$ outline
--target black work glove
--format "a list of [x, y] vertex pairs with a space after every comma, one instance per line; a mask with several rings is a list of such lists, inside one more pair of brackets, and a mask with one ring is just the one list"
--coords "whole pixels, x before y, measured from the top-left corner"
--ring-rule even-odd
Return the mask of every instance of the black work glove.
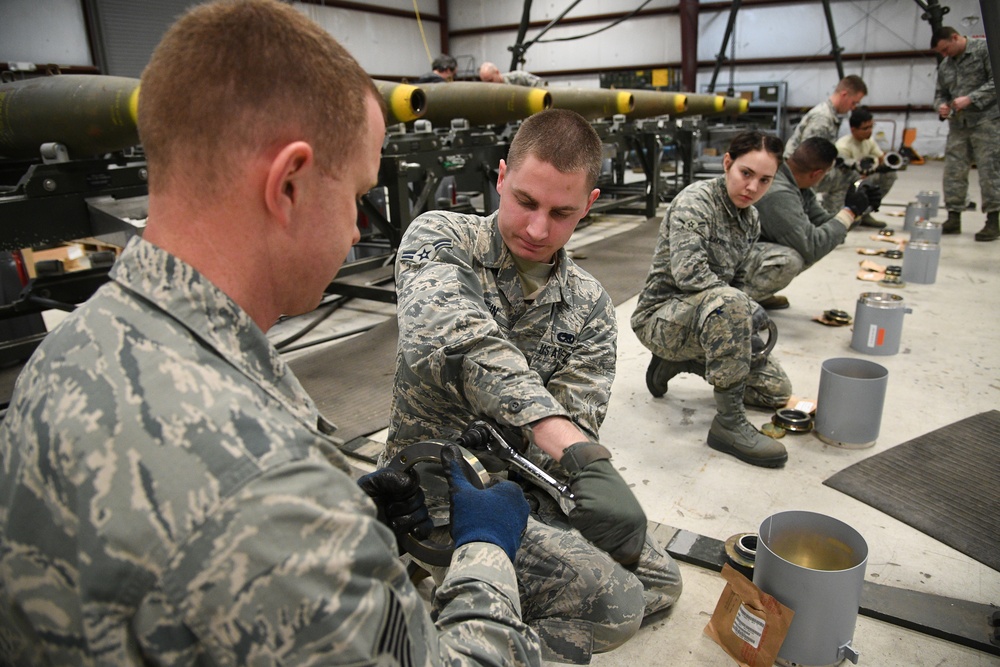
[[570, 446], [564, 452], [559, 462], [569, 475], [571, 490], [575, 497], [576, 506], [568, 515], [569, 522], [589, 541], [606, 552], [622, 565], [630, 566], [638, 561], [645, 540], [646, 528], [646, 517], [634, 494], [610, 462], [610, 451], [595, 442], [581, 442]]
[[390, 528], [396, 536], [401, 553], [405, 550], [402, 546], [403, 538], [410, 533], [419, 540], [427, 538], [434, 526], [428, 512], [423, 491], [419, 485], [419, 477], [415, 471], [402, 471], [386, 468], [362, 476], [358, 481], [359, 486], [377, 504], [379, 520]]
[[868, 200], [871, 211], [878, 211], [879, 209], [882, 198], [882, 193], [879, 187], [872, 183], [866, 182], [862, 183], [859, 189], [863, 191]]
[[519, 547], [529, 512], [529, 507], [521, 488], [513, 482], [503, 481], [484, 489], [477, 488], [469, 479], [459, 461], [462, 457], [461, 451], [454, 444], [443, 448], [441, 454], [441, 464], [449, 485], [450, 512], [451, 518], [450, 529], [455, 548], [474, 542], [487, 542], [501, 547], [513, 563]]
[[868, 198], [866, 194], [866, 190], [857, 186], [853, 183], [849, 188], [846, 194], [844, 203], [845, 207], [850, 209], [855, 218], [859, 218], [870, 210], [870, 206]]

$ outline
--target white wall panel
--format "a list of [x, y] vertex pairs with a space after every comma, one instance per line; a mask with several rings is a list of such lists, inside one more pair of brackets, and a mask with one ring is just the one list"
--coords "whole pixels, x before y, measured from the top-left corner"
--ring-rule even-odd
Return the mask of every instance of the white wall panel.
[[79, 0], [0, 0], [0, 62], [23, 62], [83, 66], [93, 65], [85, 30], [82, 8]]
[[[604, 68], [618, 64], [624, 67], [672, 62], [679, 62], [681, 58], [679, 17], [675, 15], [660, 16], [632, 19], [598, 34], [571, 41], [538, 43], [531, 46], [526, 53], [526, 63], [523, 68], [530, 71], [566, 70]], [[510, 64], [511, 52], [507, 48], [515, 43], [515, 32], [500, 32], [468, 37], [461, 36], [451, 39], [451, 54], [472, 54], [479, 62], [490, 60], [496, 62], [504, 72]], [[569, 37], [589, 33], [601, 24], [585, 24], [552, 28], [542, 39]], [[528, 40], [534, 33], [528, 32]]]
[[[449, 25], [452, 30], [460, 30], [495, 25], [516, 25], [520, 23], [523, 7], [523, 0], [449, 0]], [[636, 9], [642, 4], [642, 0], [583, 0], [568, 14], [567, 18], [604, 14], [629, 12]], [[532, 5], [530, 16], [532, 22], [548, 21], [560, 15], [571, 4], [571, 0], [547, 1], [543, 2], [536, 0]], [[644, 10], [678, 6], [678, 0], [654, 0], [642, 8]], [[535, 27], [532, 32], [537, 34], [540, 29]]]
[[430, 70], [430, 60], [440, 54], [440, 24], [436, 21], [423, 21], [423, 31], [430, 54], [429, 60], [417, 20], [309, 4], [296, 3], [296, 8], [314, 20], [336, 38], [358, 61], [366, 71], [375, 75], [392, 76], [409, 76], [418, 75]]

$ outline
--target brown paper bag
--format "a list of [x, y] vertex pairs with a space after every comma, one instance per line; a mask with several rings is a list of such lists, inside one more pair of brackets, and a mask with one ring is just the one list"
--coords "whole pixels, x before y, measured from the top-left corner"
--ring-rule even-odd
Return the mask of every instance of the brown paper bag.
[[794, 612], [760, 589], [729, 565], [725, 564], [721, 572], [727, 583], [714, 612], [704, 632], [717, 643], [742, 667], [770, 667], [774, 662], [791, 623]]

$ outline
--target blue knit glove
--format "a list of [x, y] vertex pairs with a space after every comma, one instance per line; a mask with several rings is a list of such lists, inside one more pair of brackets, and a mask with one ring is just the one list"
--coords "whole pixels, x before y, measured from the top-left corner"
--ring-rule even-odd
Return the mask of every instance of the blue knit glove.
[[513, 563], [521, 541], [521, 537], [526, 525], [529, 507], [520, 487], [509, 481], [502, 481], [485, 489], [479, 489], [471, 483], [459, 462], [462, 457], [460, 450], [453, 445], [442, 448], [441, 461], [449, 486], [451, 517], [450, 529], [455, 548], [474, 542], [486, 542], [502, 547]]

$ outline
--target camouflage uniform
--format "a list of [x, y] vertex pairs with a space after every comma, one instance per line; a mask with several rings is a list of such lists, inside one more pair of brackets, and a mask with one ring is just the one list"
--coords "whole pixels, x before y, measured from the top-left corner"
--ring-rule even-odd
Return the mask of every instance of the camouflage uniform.
[[[874, 159], [877, 167], [879, 159], [885, 154], [877, 142], [870, 138], [860, 142], [851, 134], [846, 134], [835, 142], [840, 157], [845, 161], [845, 165], [856, 165], [864, 158], [869, 157]], [[844, 173], [844, 177], [823, 196], [823, 208], [832, 215], [838, 212], [843, 208], [846, 195], [851, 183], [856, 180], [862, 178], [861, 174], [852, 168]], [[864, 177], [865, 181], [878, 187], [883, 199], [897, 180], [897, 173], [893, 171], [877, 172]]]
[[[499, 232], [496, 212], [488, 218], [434, 210], [413, 221], [401, 241], [396, 270], [400, 337], [386, 457], [392, 457], [401, 447], [428, 438], [457, 436], [472, 419], [485, 416], [505, 427], [524, 430], [535, 421], [552, 416], [569, 417], [591, 440], [598, 441], [598, 430], [605, 417], [615, 371], [617, 327], [614, 306], [604, 288], [560, 250], [552, 276], [532, 302], [524, 301], [521, 280], [512, 257]], [[681, 582], [678, 566], [649, 535], [634, 575], [571, 529], [547, 495], [526, 489], [534, 509], [515, 561], [525, 621], [540, 631], [546, 656], [574, 662], [589, 662], [590, 653], [615, 647], [635, 633], [644, 615], [670, 607], [680, 594]], [[537, 446], [529, 445], [527, 456], [565, 482], [566, 472]]]
[[542, 85], [542, 78], [523, 70], [514, 70], [501, 75], [503, 82], [507, 84], [531, 87]]
[[[839, 135], [844, 116], [837, 113], [832, 103], [828, 99], [809, 110], [802, 118], [785, 145], [784, 157], [786, 161], [799, 145], [808, 138], [817, 137], [826, 139], [832, 143], [836, 143]], [[827, 193], [842, 186], [845, 182], [849, 183], [856, 180], [842, 170], [831, 169], [818, 184], [813, 187], [814, 192]]]
[[987, 213], [1000, 210], [1000, 114], [986, 40], [969, 38], [964, 53], [956, 58], [947, 57], [938, 65], [937, 84], [934, 106], [949, 103], [957, 97], [970, 96], [973, 104], [962, 111], [954, 112], [949, 119], [949, 132], [946, 145], [943, 184], [945, 207], [950, 211], [964, 211], [968, 187], [968, 172], [973, 161], [977, 166], [982, 197], [982, 210]]
[[768, 280], [767, 274], [749, 273], [750, 295], [781, 289], [796, 275], [824, 257], [845, 240], [850, 222], [845, 221], [826, 211], [818, 202], [815, 194], [810, 188], [800, 189], [788, 165], [781, 164], [768, 191], [755, 205], [759, 215], [761, 228], [760, 239], [752, 252], [752, 257], [761, 254], [777, 254], [784, 258], [789, 271], [797, 269], [782, 286]]
[[705, 377], [714, 387], [726, 389], [746, 382], [744, 400], [751, 404], [771, 407], [784, 406], [791, 394], [790, 381], [772, 354], [762, 367], [751, 370], [751, 315], [757, 305], [747, 293], [749, 264], [752, 247], [761, 232], [757, 211], [752, 207], [737, 209], [728, 195], [724, 177], [697, 182], [684, 189], [670, 204], [663, 219], [651, 267], [630, 323], [640, 341], [657, 356], [672, 361], [696, 360], [705, 362]]
[[377, 520], [374, 506], [356, 484], [342, 455], [318, 428], [318, 410], [273, 347], [244, 311], [191, 267], [144, 240], [132, 240], [111, 273], [111, 282], [46, 338], [20, 376], [0, 436], [0, 663], [69, 665], [210, 664], [326, 664], [499, 665], [540, 663], [537, 636], [520, 621], [515, 573], [502, 549], [477, 542], [459, 549], [444, 587], [436, 590], [434, 622], [396, 554], [394, 535]]
[[836, 142], [840, 132], [843, 116], [837, 113], [831, 101], [828, 99], [809, 110], [802, 118], [785, 145], [784, 156], [786, 160], [804, 140], [816, 136], [826, 139], [832, 143]]

